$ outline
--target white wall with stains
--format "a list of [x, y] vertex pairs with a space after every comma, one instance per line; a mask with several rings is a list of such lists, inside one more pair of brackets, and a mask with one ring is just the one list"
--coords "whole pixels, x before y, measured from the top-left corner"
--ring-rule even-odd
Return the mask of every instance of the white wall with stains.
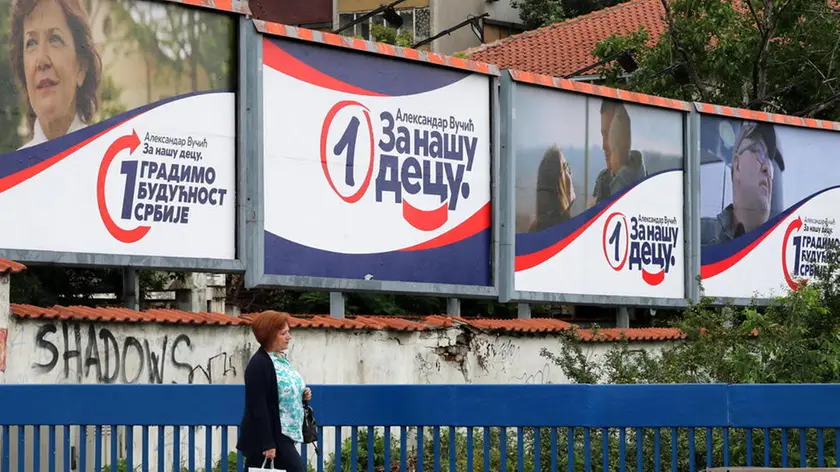
[[[101, 323], [71, 320], [23, 319], [12, 315], [7, 321], [8, 336], [6, 350], [5, 383], [40, 384], [92, 383], [147, 384], [241, 384], [244, 367], [258, 346], [248, 326], [209, 326], [119, 322]], [[366, 384], [567, 383], [568, 379], [540, 353], [543, 347], [558, 353], [560, 343], [552, 333], [527, 336], [481, 332], [467, 326], [416, 332], [303, 328], [293, 330], [289, 356], [309, 384]], [[589, 343], [584, 346], [593, 359], [599, 358], [613, 345], [609, 343]], [[657, 349], [661, 344], [646, 342], [637, 344], [638, 349]]]
[[[248, 325], [232, 327], [120, 322], [94, 323], [86, 321], [18, 318], [3, 309], [2, 284], [0, 279], [0, 328], [7, 327], [6, 368], [2, 380], [8, 384], [140, 383], [191, 384], [242, 384], [244, 368], [257, 346]], [[520, 336], [482, 332], [466, 326], [415, 332], [302, 328], [293, 330], [289, 356], [309, 384], [361, 384], [568, 383], [562, 372], [540, 353], [543, 348], [559, 352], [558, 339], [551, 334]], [[196, 462], [200, 468], [204, 463], [204, 431], [202, 427], [196, 433]], [[165, 470], [171, 470], [173, 433], [168, 427], [165, 433]], [[151, 429], [150, 470], [157, 470], [157, 430]], [[594, 360], [602, 356], [612, 344], [590, 343], [585, 346]], [[185, 429], [180, 436], [181, 462], [185, 467], [190, 446]], [[93, 443], [90, 439], [87, 447], [87, 471], [94, 470]], [[79, 434], [75, 430], [71, 434], [71, 455], [78, 456]], [[333, 452], [333, 434], [326, 432], [323, 445], [327, 453]], [[135, 428], [135, 461], [139, 462], [141, 431]], [[219, 459], [220, 430], [214, 431], [214, 458]], [[658, 349], [659, 343], [638, 343], [638, 349]], [[235, 430], [231, 428], [228, 448], [232, 451], [235, 444]], [[106, 464], [110, 453], [106, 442], [102, 452]], [[120, 455], [124, 454], [124, 435], [120, 432]], [[12, 470], [16, 470], [16, 455], [13, 450]], [[80, 470], [77, 456], [72, 469]], [[41, 444], [48, 444], [44, 431]], [[25, 469], [31, 470], [31, 456]], [[16, 437], [14, 433], [10, 438], [15, 445]]]

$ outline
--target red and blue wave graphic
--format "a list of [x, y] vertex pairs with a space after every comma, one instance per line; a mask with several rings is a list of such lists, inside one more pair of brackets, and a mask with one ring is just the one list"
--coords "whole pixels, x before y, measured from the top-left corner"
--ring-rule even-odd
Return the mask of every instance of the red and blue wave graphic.
[[519, 233], [515, 235], [515, 271], [520, 272], [536, 267], [544, 263], [562, 251], [576, 240], [602, 216], [632, 190], [641, 184], [660, 175], [673, 172], [682, 172], [682, 168], [666, 170], [651, 174], [629, 186], [605, 200], [562, 223], [535, 233]]
[[[713, 245], [703, 246], [701, 250], [701, 279], [708, 279], [716, 276], [728, 270], [737, 264], [755, 249], [774, 231], [781, 225], [786, 218], [809, 201], [821, 194], [834, 189], [840, 188], [840, 186], [833, 186], [819, 191], [801, 200], [789, 208], [779, 213], [757, 228], [734, 239]], [[782, 255], [780, 247], [779, 257]]]
[[[5, 154], [0, 157], [0, 194], [32, 178], [66, 158], [106, 133], [140, 115], [175, 101], [199, 95], [222, 93], [231, 93], [231, 90], [215, 90], [189, 93], [168, 98], [136, 108], [63, 136], [34, 146], [22, 149]], [[102, 155], [94, 158], [102, 159]], [[73, 176], [67, 176], [72, 180]]]
[[413, 62], [396, 60], [390, 58], [353, 52], [349, 53], [345, 50], [274, 38], [263, 37], [263, 64], [283, 74], [324, 89], [361, 96], [376, 97], [397, 97], [419, 94], [439, 89], [457, 82], [473, 74], [453, 69], [431, 67]]
[[[264, 269], [266, 274], [357, 279], [364, 279], [370, 276], [375, 280], [484, 286], [491, 285], [490, 249], [491, 245], [491, 206], [488, 202], [484, 207], [456, 227], [426, 242], [396, 251], [372, 254], [349, 254], [320, 250], [296, 243], [265, 230]], [[382, 237], [387, 238], [388, 228], [382, 227]]]

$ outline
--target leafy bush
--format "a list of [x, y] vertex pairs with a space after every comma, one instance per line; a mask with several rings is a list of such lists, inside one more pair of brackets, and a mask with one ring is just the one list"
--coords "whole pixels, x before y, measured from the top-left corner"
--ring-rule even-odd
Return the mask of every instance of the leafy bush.
[[[238, 453], [234, 451], [229, 453], [227, 457], [227, 472], [237, 472], [237, 467]], [[128, 465], [125, 458], [118, 459], [116, 468], [117, 472], [128, 472]], [[221, 462], [221, 458], [217, 460], [216, 459], [212, 472], [222, 472]], [[111, 464], [104, 464], [101, 468], [101, 472], [111, 472]], [[134, 470], [140, 470], [140, 466], [139, 464], [142, 459], [136, 456], [135, 459]], [[194, 472], [205, 472], [205, 467], [196, 467]], [[189, 468], [182, 465], [179, 472], [189, 472]], [[150, 465], [150, 469], [154, 466]]]

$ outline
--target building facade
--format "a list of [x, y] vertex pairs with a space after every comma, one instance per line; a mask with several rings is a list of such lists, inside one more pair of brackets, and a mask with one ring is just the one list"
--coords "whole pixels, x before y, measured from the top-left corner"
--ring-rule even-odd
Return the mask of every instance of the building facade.
[[[445, 31], [471, 18], [478, 17], [486, 13], [485, 17], [479, 19], [477, 28], [466, 25], [439, 38], [421, 48], [438, 53], [451, 55], [479, 45], [484, 42], [493, 41], [524, 31], [524, 27], [521, 23], [518, 10], [512, 7], [510, 0], [407, 0], [393, 7], [404, 21], [398, 32], [408, 31], [412, 45]], [[381, 0], [335, 0], [333, 23], [340, 29], [384, 4]], [[374, 24], [387, 25], [383, 14], [378, 14], [341, 32], [345, 35], [373, 39], [370, 31]]]

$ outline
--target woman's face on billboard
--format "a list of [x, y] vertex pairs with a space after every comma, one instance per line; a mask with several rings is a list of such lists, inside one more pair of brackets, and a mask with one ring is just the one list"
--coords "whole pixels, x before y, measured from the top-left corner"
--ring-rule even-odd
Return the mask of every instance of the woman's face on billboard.
[[34, 10], [24, 20], [23, 50], [27, 92], [32, 107], [48, 138], [52, 139], [65, 133], [71, 123], [76, 112], [76, 90], [84, 82], [84, 73], [79, 66], [74, 39], [63, 10], [56, 0], [41, 0]]

